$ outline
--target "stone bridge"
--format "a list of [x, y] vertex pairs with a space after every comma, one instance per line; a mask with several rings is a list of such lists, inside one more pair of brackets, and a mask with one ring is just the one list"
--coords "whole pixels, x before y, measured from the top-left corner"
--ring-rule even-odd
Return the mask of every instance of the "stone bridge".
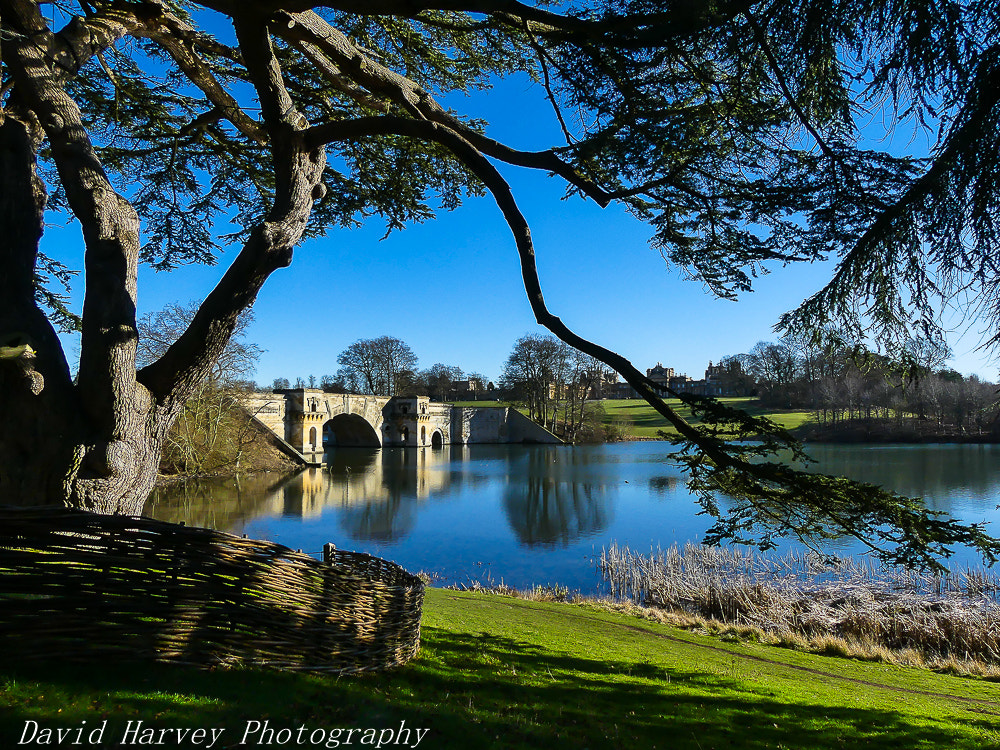
[[304, 388], [249, 394], [243, 403], [254, 417], [306, 463], [321, 464], [324, 451], [338, 447], [440, 447], [450, 444], [501, 443], [561, 443], [558, 438], [514, 409], [506, 407], [460, 407], [431, 401], [425, 396], [409, 398], [327, 393], [319, 389]]

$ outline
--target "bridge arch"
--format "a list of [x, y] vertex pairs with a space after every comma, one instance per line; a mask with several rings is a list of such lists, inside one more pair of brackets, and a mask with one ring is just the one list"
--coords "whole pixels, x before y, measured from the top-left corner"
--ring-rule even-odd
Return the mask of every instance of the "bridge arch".
[[431, 403], [428, 397], [397, 398], [358, 394], [331, 394], [318, 389], [301, 388], [248, 394], [243, 404], [255, 421], [275, 435], [280, 449], [307, 464], [319, 465], [326, 449], [335, 445], [374, 448], [384, 445], [416, 447], [454, 444], [527, 442], [556, 443], [561, 441], [517, 412], [506, 408], [473, 408]]
[[381, 447], [381, 441], [380, 436], [373, 425], [361, 415], [344, 413], [335, 416], [323, 424], [323, 446], [328, 449], [338, 447], [369, 447], [374, 448]]

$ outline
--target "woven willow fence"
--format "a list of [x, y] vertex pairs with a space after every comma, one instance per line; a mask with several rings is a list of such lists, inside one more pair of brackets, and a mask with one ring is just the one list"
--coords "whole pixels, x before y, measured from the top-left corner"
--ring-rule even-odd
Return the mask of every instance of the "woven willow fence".
[[100, 515], [58, 508], [0, 508], [0, 640], [6, 653], [49, 659], [147, 658], [203, 666], [246, 664], [292, 670], [350, 672], [399, 666], [417, 654], [424, 587], [420, 579], [392, 563], [364, 554], [340, 551], [327, 544], [324, 562], [277, 544], [137, 517]]

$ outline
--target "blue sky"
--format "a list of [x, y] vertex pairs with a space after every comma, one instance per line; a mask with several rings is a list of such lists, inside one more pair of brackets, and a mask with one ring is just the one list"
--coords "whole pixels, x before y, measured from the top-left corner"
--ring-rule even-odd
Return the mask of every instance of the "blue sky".
[[[258, 298], [250, 339], [265, 350], [257, 368], [256, 381], [267, 386], [276, 377], [294, 378], [336, 373], [338, 354], [355, 340], [389, 334], [408, 342], [425, 368], [439, 361], [496, 379], [515, 340], [526, 333], [545, 331], [533, 321], [521, 282], [512, 236], [491, 198], [471, 199], [455, 211], [381, 239], [385, 228], [376, 220], [356, 231], [335, 231], [298, 247], [291, 267], [274, 273]], [[501, 167], [532, 227], [541, 278], [549, 308], [579, 334], [623, 354], [642, 370], [660, 362], [698, 378], [709, 361], [748, 350], [758, 341], [776, 338], [771, 329], [779, 315], [819, 288], [832, 269], [830, 263], [779, 268], [757, 280], [755, 292], [735, 303], [711, 298], [697, 282], [687, 281], [646, 244], [652, 231], [616, 206], [604, 210], [583, 199], [562, 200], [562, 181], [512, 167]], [[489, 92], [451, 98], [446, 104], [491, 122], [490, 135], [519, 148], [539, 149], [561, 142], [551, 114], [538, 89], [517, 80]], [[233, 246], [214, 267], [188, 267], [162, 274], [143, 267], [139, 281], [139, 315], [205, 297], [239, 249]], [[956, 355], [951, 364], [962, 372], [996, 380], [996, 364], [976, 349], [980, 338], [974, 329], [951, 342]], [[76, 269], [83, 265], [75, 227], [51, 228], [43, 242], [48, 251]], [[64, 336], [71, 361], [79, 355], [74, 338]], [[74, 292], [75, 308], [81, 308], [82, 282]]]

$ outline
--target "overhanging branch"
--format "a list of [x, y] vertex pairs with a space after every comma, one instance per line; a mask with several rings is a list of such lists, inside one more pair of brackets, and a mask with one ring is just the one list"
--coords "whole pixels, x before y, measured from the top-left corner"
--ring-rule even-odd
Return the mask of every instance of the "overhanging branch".
[[201, 0], [201, 4], [232, 16], [247, 12], [268, 14], [305, 12], [318, 6], [361, 15], [383, 15], [416, 19], [426, 11], [446, 11], [485, 15], [519, 29], [526, 22], [530, 23], [534, 33], [577, 42], [636, 49], [660, 46], [669, 41], [683, 38], [728, 23], [739, 14], [756, 4], [759, 0], [734, 0], [706, 3], [699, 0], [678, 0], [658, 12], [627, 14], [608, 13], [601, 16], [584, 16], [558, 13], [514, 0], [437, 0], [433, 3], [416, 0], [326, 0], [319, 3], [300, 0], [255, 0], [249, 8], [239, 0]]
[[[448, 148], [486, 187], [493, 196], [514, 237], [521, 264], [523, 283], [537, 321], [565, 342], [614, 369], [682, 435], [676, 441], [687, 445], [681, 459], [691, 474], [691, 487], [702, 496], [705, 506], [720, 520], [707, 535], [708, 540], [743, 539], [746, 531], [765, 526], [763, 544], [769, 544], [772, 533], [793, 533], [803, 538], [829, 535], [828, 524], [858, 539], [886, 562], [941, 569], [937, 557], [948, 553], [952, 544], [967, 544], [978, 550], [990, 563], [1000, 557], [1000, 541], [986, 534], [980, 525], [966, 525], [929, 510], [919, 500], [899, 496], [873, 485], [794, 469], [783, 463], [760, 460], [788, 448], [796, 459], [806, 458], [799, 444], [779, 426], [706, 397], [681, 396], [650, 381], [622, 356], [579, 336], [547, 309], [539, 280], [530, 229], [507, 183], [490, 161], [463, 136], [437, 123], [386, 116], [311, 128], [306, 137], [313, 143], [390, 133], [436, 142]], [[696, 428], [661, 398], [660, 391], [684, 401], [705, 424]], [[721, 515], [712, 497], [720, 491], [728, 494], [740, 503], [735, 514]], [[741, 437], [759, 437], [762, 445], [732, 444], [724, 433], [727, 427], [736, 429]]]
[[386, 97], [414, 116], [436, 122], [459, 134], [480, 152], [512, 165], [548, 171], [561, 177], [603, 207], [610, 203], [608, 192], [558, 157], [553, 151], [531, 152], [516, 150], [483, 135], [451, 115], [425, 91], [408, 79], [364, 55], [343, 33], [329, 25], [324, 19], [311, 11], [302, 13], [279, 13], [275, 16], [274, 33], [293, 44], [308, 44], [321, 51], [344, 76], [374, 94]]

